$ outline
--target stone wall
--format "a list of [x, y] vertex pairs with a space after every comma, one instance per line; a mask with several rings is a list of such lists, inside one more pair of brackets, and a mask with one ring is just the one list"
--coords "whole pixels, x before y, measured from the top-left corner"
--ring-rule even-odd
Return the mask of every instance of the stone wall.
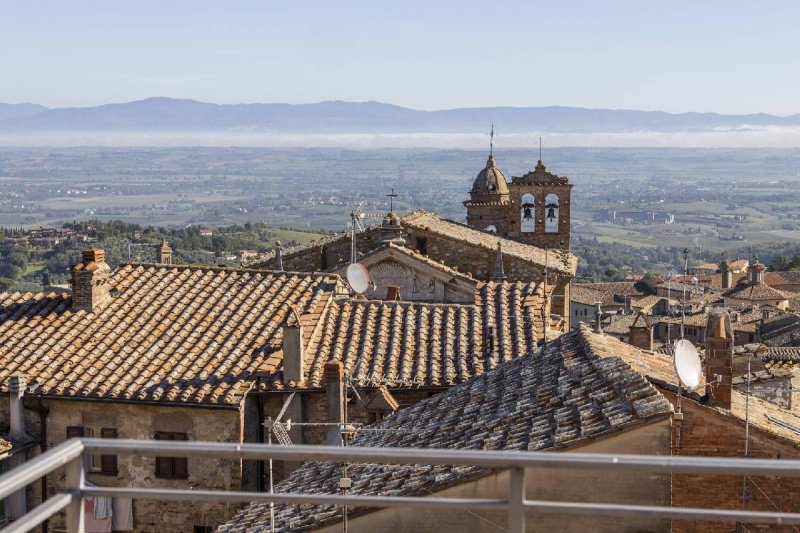
[[[119, 438], [152, 439], [155, 431], [186, 432], [189, 440], [228, 442], [239, 442], [241, 433], [239, 410], [232, 409], [195, 408], [114, 403], [109, 402], [48, 400], [43, 403], [50, 411], [47, 431], [49, 448], [62, 443], [66, 438], [68, 425], [95, 428], [116, 428]], [[118, 459], [118, 476], [109, 476], [98, 473], [87, 473], [87, 479], [98, 486], [123, 487], [151, 487], [185, 489], [239, 490], [241, 486], [241, 462], [209, 458], [190, 458], [188, 462], [188, 480], [168, 480], [155, 477], [155, 458], [121, 454]], [[134, 501], [134, 520], [135, 532], [192, 532], [195, 526], [216, 526], [227, 520], [240, 508], [239, 504], [207, 502], [162, 502], [151, 500]], [[59, 470], [48, 477], [48, 492], [51, 496], [63, 489], [63, 471]], [[63, 526], [63, 513], [51, 521], [51, 530], [56, 531]]]
[[[673, 431], [673, 443], [679, 455], [715, 457], [742, 457], [744, 452], [744, 422], [715, 409], [684, 399], [682, 403], [684, 416], [680, 431], [680, 446], [675, 438], [677, 431]], [[742, 509], [743, 476], [674, 475], [672, 479], [672, 501], [674, 507], [696, 507], [722, 509]], [[747, 480], [746, 510], [800, 512], [800, 482], [797, 478], [757, 476]], [[800, 450], [797, 445], [767, 434], [751, 425], [748, 456], [753, 458], [798, 459]], [[673, 532], [709, 533], [734, 531], [734, 524], [684, 521], [674, 521]], [[746, 524], [748, 531], [792, 531], [791, 527]], [[675, 398], [673, 394], [662, 391], [674, 404]]]

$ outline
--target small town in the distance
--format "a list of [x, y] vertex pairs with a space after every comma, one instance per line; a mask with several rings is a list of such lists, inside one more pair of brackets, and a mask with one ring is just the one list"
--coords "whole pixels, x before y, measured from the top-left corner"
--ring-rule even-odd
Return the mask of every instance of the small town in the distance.
[[798, 28], [800, 4], [780, 0], [747, 3], [525, 2], [282, 3], [194, 1], [78, 4], [43, 1], [0, 8], [0, 157], [0, 533], [494, 533], [800, 533], [800, 132]]

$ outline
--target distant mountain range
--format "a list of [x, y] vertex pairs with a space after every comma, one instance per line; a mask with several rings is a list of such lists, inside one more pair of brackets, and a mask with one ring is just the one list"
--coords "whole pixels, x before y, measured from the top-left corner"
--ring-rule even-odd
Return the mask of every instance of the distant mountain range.
[[33, 104], [0, 104], [0, 133], [115, 132], [189, 132], [288, 133], [316, 134], [327, 133], [486, 133], [492, 122], [503, 133], [549, 132], [564, 133], [710, 131], [777, 126], [788, 127], [800, 126], [800, 114], [783, 117], [765, 114], [727, 115], [712, 113], [672, 113], [653, 111], [594, 109], [571, 107], [494, 107], [423, 111], [377, 102], [355, 102], [329, 101], [312, 104], [231, 104], [221, 105], [190, 100], [157, 97], [133, 102], [82, 108], [49, 108]]

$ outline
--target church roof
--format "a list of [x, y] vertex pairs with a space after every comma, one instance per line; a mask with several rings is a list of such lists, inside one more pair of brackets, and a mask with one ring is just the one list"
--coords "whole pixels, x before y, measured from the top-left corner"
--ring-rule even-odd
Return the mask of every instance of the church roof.
[[[671, 405], [646, 379], [618, 357], [603, 357], [596, 353], [597, 345], [607, 351], [606, 338], [583, 328], [554, 340], [543, 350], [504, 363], [466, 382], [395, 413], [366, 431], [357, 434], [349, 446], [360, 447], [385, 447], [536, 451], [548, 450], [561, 451], [655, 420], [666, 419], [673, 410]], [[353, 481], [351, 494], [427, 496], [445, 488], [491, 474], [489, 469], [459, 466], [355, 464], [348, 467], [348, 475]], [[308, 462], [275, 487], [276, 492], [335, 494], [342, 474], [342, 463]], [[342, 520], [339, 506], [277, 504], [275, 508], [275, 532], [311, 530]], [[239, 512], [218, 530], [227, 533], [242, 533], [269, 530], [270, 504], [252, 504]], [[628, 346], [618, 342], [617, 348]]]
[[402, 218], [404, 226], [430, 231], [445, 238], [460, 241], [464, 243], [490, 249], [492, 254], [496, 254], [497, 244], [501, 242], [503, 255], [527, 261], [540, 265], [547, 263], [547, 267], [553, 271], [566, 274], [573, 275], [577, 268], [577, 257], [567, 252], [555, 250], [547, 250], [532, 245], [519, 242], [475, 229], [469, 226], [443, 218], [424, 210], [419, 210]]
[[502, 172], [497, 166], [493, 155], [489, 155], [485, 168], [480, 171], [473, 183], [471, 193], [482, 195], [507, 195], [509, 191], [506, 178]]

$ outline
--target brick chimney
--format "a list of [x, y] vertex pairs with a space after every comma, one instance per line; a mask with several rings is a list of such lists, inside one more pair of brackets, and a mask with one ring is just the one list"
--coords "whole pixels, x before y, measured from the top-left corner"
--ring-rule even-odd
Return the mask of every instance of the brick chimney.
[[303, 328], [296, 307], [292, 306], [283, 327], [283, 383], [287, 384], [292, 381], [302, 384], [304, 380], [305, 358], [303, 339]]
[[26, 380], [24, 375], [17, 374], [10, 377], [8, 382], [10, 405], [10, 432], [9, 436], [12, 441], [19, 441], [24, 440], [26, 436], [25, 427], [23, 398], [26, 386]]
[[722, 289], [727, 289], [732, 288], [733, 284], [733, 273], [727, 260], [723, 256], [723, 260], [720, 264], [720, 271], [722, 279]]
[[756, 259], [756, 262], [750, 267], [749, 272], [749, 280], [752, 285], [760, 284], [764, 283], [766, 267]]
[[157, 250], [156, 255], [156, 263], [170, 265], [172, 264], [172, 257], [173, 251], [166, 239], [162, 239], [161, 244]]
[[110, 281], [111, 269], [105, 261], [105, 253], [103, 249], [89, 249], [82, 252], [82, 261], [71, 268], [72, 307], [74, 311], [84, 310], [90, 312], [107, 302], [110, 298]]
[[344, 423], [345, 405], [346, 400], [344, 378], [343, 365], [340, 361], [332, 360], [325, 364], [323, 374], [323, 379], [326, 389], [326, 394], [328, 418], [329, 423], [337, 424], [337, 426], [330, 426], [327, 435], [326, 444], [330, 445], [341, 446], [343, 442], [339, 425]]
[[639, 312], [629, 329], [629, 344], [645, 350], [653, 350], [653, 326], [644, 314]]
[[706, 327], [706, 365], [705, 374], [711, 404], [726, 409], [731, 409], [732, 378], [733, 372], [733, 346], [734, 342], [730, 316], [724, 309], [717, 308], [712, 310], [709, 314]]

